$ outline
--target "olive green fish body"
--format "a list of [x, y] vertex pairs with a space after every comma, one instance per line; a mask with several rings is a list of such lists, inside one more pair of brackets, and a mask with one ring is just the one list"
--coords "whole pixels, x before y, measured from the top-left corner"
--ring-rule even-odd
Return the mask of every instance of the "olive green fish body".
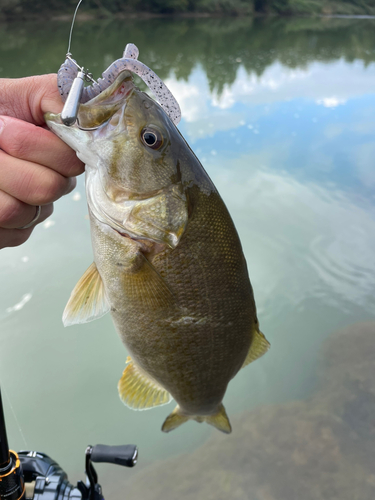
[[[188, 414], [206, 414], [216, 410], [224, 395], [228, 383], [242, 366], [250, 347], [256, 319], [255, 306], [240, 243], [229, 214], [216, 191], [204, 195], [196, 185], [187, 193], [193, 207], [189, 224], [178, 246], [174, 249], [167, 248], [147, 259], [171, 292], [171, 298], [156, 278], [150, 289], [144, 292], [149, 283], [139, 283], [141, 273], [149, 274], [149, 266], [142, 254], [142, 245], [130, 239], [124, 244], [122, 235], [115, 234], [110, 238], [101, 232], [100, 224], [93, 220], [92, 227], [96, 263], [108, 294], [113, 320], [121, 337], [135, 362], [170, 392], [181, 408]], [[111, 244], [113, 249], [108, 260], [108, 248]]]
[[136, 409], [145, 409], [167, 403], [173, 397], [178, 405], [165, 421], [163, 431], [170, 431], [190, 419], [211, 424], [224, 432], [230, 432], [231, 428], [222, 401], [229, 382], [243, 366], [263, 355], [270, 346], [259, 329], [253, 294], [240, 241], [230, 216], [219, 194], [201, 165], [167, 115], [150, 97], [134, 88], [128, 75], [125, 71], [107, 90], [80, 108], [79, 121], [86, 129], [62, 126], [59, 115], [47, 115], [46, 120], [51, 129], [77, 151], [77, 155], [86, 163], [86, 189], [90, 216], [94, 261], [73, 290], [63, 316], [65, 325], [95, 320], [110, 309], [117, 330], [130, 355], [127, 366], [119, 383], [119, 393], [125, 404]]

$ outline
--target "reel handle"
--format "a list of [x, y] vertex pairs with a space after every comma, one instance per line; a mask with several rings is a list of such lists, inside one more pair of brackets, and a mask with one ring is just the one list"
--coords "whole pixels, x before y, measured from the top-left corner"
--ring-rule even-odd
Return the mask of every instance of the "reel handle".
[[91, 448], [91, 461], [97, 463], [109, 463], [116, 464], [121, 466], [132, 467], [136, 465], [138, 457], [138, 448], [134, 445], [111, 446], [103, 445], [97, 445]]

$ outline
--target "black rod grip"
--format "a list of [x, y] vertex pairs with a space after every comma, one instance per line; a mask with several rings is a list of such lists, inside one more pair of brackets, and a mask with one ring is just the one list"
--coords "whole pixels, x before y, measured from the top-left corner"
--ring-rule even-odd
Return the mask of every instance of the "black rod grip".
[[138, 451], [136, 445], [111, 446], [101, 445], [97, 445], [92, 448], [91, 455], [91, 461], [98, 463], [110, 463], [119, 465], [123, 466], [132, 467], [136, 464], [138, 455]]
[[9, 448], [8, 443], [4, 415], [1, 394], [1, 387], [0, 389], [0, 468], [4, 468], [9, 464], [10, 460]]

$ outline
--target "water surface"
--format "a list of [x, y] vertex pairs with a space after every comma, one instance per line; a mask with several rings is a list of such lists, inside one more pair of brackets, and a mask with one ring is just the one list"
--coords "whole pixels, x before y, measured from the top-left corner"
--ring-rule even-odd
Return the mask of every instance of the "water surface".
[[[125, 489], [143, 499], [166, 498], [288, 500], [302, 497], [296, 484], [301, 485], [304, 498], [373, 499], [375, 486], [374, 475], [365, 468], [364, 451], [373, 427], [364, 423], [364, 415], [372, 412], [375, 369], [370, 360], [363, 364], [375, 334], [375, 192], [375, 20], [366, 19], [283, 19], [161, 19], [123, 22], [96, 21], [77, 24], [72, 46], [74, 57], [97, 76], [121, 54], [126, 43], [133, 42], [140, 48], [140, 59], [162, 76], [180, 103], [182, 110], [180, 129], [217, 186], [232, 215], [242, 241], [255, 294], [261, 326], [273, 347], [264, 358], [241, 371], [230, 384], [224, 402], [234, 426], [233, 436], [223, 437], [211, 427], [191, 422], [165, 436], [159, 428], [174, 405], [139, 413], [122, 406], [116, 388], [127, 355], [108, 316], [89, 324], [64, 329], [61, 322], [62, 311], [74, 285], [93, 260], [82, 177], [75, 192], [59, 201], [51, 218], [36, 228], [31, 239], [21, 247], [0, 251], [0, 343], [0, 381], [9, 398], [5, 401], [10, 443], [14, 449], [31, 448], [47, 452], [65, 468], [73, 481], [81, 477], [84, 449], [88, 443], [120, 444], [130, 442], [140, 445], [140, 462], [136, 471], [99, 467], [100, 478], [108, 498], [122, 498]], [[69, 25], [65, 23], [33, 24], [1, 25], [0, 77], [18, 77], [56, 71], [64, 59]], [[357, 437], [356, 444], [341, 441], [346, 429], [336, 435], [330, 422], [344, 422]], [[336, 445], [341, 453], [330, 460], [332, 471], [307, 450], [315, 445], [320, 458]], [[363, 412], [354, 412], [348, 402], [360, 394]], [[230, 455], [231, 460], [220, 470], [218, 456]], [[345, 487], [349, 468], [352, 489]], [[343, 366], [350, 383], [335, 366]], [[357, 354], [350, 357], [351, 344], [351, 338]], [[287, 414], [290, 428], [281, 424]], [[281, 480], [280, 461], [286, 466]], [[252, 463], [251, 474], [243, 466]]]

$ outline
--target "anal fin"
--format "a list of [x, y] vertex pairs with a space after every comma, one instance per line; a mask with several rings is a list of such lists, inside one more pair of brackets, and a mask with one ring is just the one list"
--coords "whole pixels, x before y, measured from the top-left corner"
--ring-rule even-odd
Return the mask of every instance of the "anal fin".
[[64, 326], [70, 326], [75, 324], [86, 323], [99, 318], [108, 312], [110, 307], [105, 295], [104, 286], [100, 275], [95, 264], [93, 262], [80, 279], [73, 290], [63, 313], [63, 322]]
[[249, 351], [245, 360], [242, 366], [243, 367], [247, 366], [248, 364], [264, 355], [270, 348], [270, 344], [267, 340], [262, 332], [255, 330], [252, 342]]
[[118, 389], [121, 400], [129, 407], [136, 410], [143, 410], [166, 404], [170, 402], [172, 398], [168, 392], [153, 380], [128, 357], [127, 361], [129, 364], [125, 369], [118, 385]]

